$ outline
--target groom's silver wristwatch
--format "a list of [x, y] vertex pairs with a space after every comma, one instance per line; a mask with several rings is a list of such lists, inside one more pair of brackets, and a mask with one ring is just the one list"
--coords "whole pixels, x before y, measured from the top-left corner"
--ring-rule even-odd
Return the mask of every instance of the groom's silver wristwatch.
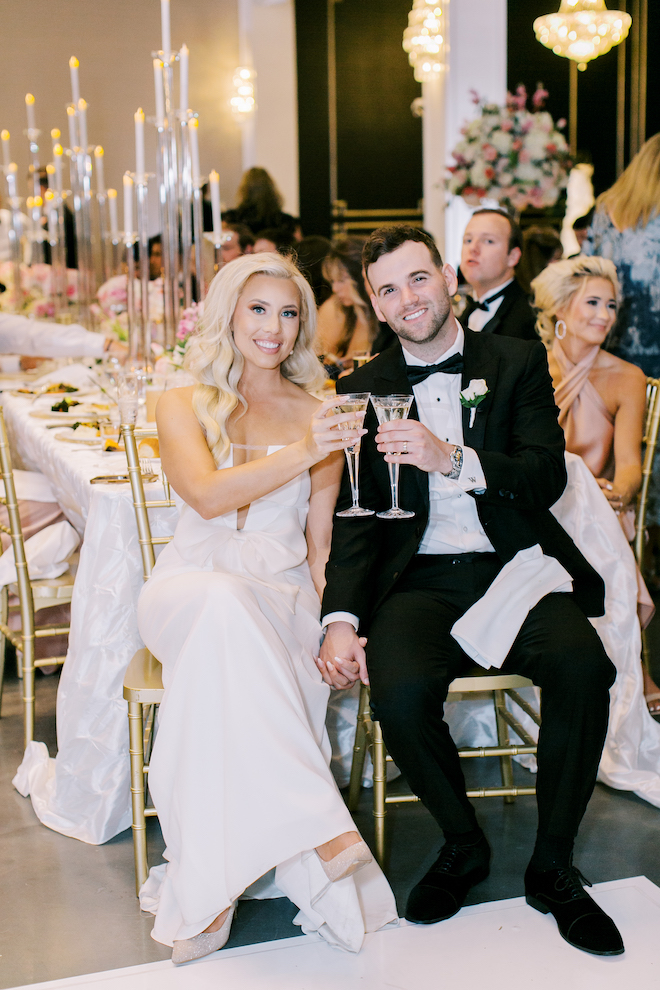
[[463, 461], [463, 450], [461, 446], [455, 445], [449, 455], [449, 456], [452, 467], [448, 473], [442, 472], [441, 473], [450, 480], [457, 480], [461, 472]]

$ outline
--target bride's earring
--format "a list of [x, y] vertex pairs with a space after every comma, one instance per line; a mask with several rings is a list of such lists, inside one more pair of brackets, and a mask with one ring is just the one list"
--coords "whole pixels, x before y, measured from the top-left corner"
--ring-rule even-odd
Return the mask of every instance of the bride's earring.
[[557, 320], [555, 323], [555, 335], [557, 339], [562, 340], [565, 338], [567, 330], [566, 324], [564, 320]]

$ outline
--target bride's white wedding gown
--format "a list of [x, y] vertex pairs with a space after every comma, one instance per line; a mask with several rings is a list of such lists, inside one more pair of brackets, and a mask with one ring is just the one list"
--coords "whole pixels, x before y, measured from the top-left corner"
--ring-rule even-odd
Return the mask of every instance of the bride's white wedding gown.
[[[310, 491], [308, 472], [250, 505], [243, 529], [237, 529], [237, 511], [207, 520], [183, 503], [173, 541], [163, 549], [138, 602], [138, 624], [144, 642], [162, 664], [165, 690], [148, 780], [166, 842], [166, 867], [153, 868], [141, 895], [142, 906], [156, 914], [152, 937], [165, 944], [197, 935], [252, 884], [276, 866], [276, 887], [301, 909], [296, 920], [306, 932], [317, 931], [331, 943], [353, 951], [360, 949], [365, 932], [380, 928], [397, 918], [393, 893], [375, 861], [350, 878], [330, 884], [314, 848], [355, 827], [329, 770], [330, 748], [324, 722], [329, 691], [313, 661], [320, 640], [319, 603], [309, 572], [304, 531]], [[221, 469], [232, 465], [235, 445]]]

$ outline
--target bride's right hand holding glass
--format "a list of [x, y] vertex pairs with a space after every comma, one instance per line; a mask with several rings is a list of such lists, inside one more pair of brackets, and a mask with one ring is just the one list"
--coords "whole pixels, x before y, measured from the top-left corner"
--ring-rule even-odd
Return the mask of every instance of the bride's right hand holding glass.
[[367, 430], [361, 427], [353, 427], [357, 419], [362, 424], [366, 412], [336, 413], [338, 402], [337, 396], [333, 396], [322, 403], [312, 417], [308, 431], [304, 441], [309, 453], [317, 462], [338, 451], [344, 451], [348, 447], [353, 446], [360, 438], [366, 434]]

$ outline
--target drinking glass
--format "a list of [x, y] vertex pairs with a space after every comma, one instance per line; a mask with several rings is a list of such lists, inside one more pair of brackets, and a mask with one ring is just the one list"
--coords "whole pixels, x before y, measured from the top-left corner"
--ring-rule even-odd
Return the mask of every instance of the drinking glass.
[[[393, 394], [385, 396], [372, 396], [371, 399], [379, 424], [383, 424], [390, 421], [407, 419], [413, 399], [412, 395]], [[387, 519], [401, 519], [414, 517], [415, 513], [411, 511], [401, 509], [398, 505], [398, 493], [399, 463], [388, 463], [391, 491], [392, 505], [389, 510], [377, 513], [378, 518]]]
[[[358, 478], [361, 437], [357, 437], [352, 445], [345, 448], [352, 498], [352, 506], [348, 509], [336, 513], [337, 517], [347, 518], [364, 517], [374, 515], [374, 510], [362, 508], [359, 504], [359, 493]], [[335, 408], [337, 413], [354, 414], [366, 411], [369, 402], [370, 392], [363, 393], [348, 393], [337, 396], [338, 403]], [[353, 430], [361, 427], [362, 421], [357, 417], [344, 425], [345, 429]]]
[[127, 371], [122, 374], [117, 376], [117, 385], [118, 405], [121, 424], [136, 424], [139, 403], [140, 381], [140, 377], [138, 373], [134, 371]]

